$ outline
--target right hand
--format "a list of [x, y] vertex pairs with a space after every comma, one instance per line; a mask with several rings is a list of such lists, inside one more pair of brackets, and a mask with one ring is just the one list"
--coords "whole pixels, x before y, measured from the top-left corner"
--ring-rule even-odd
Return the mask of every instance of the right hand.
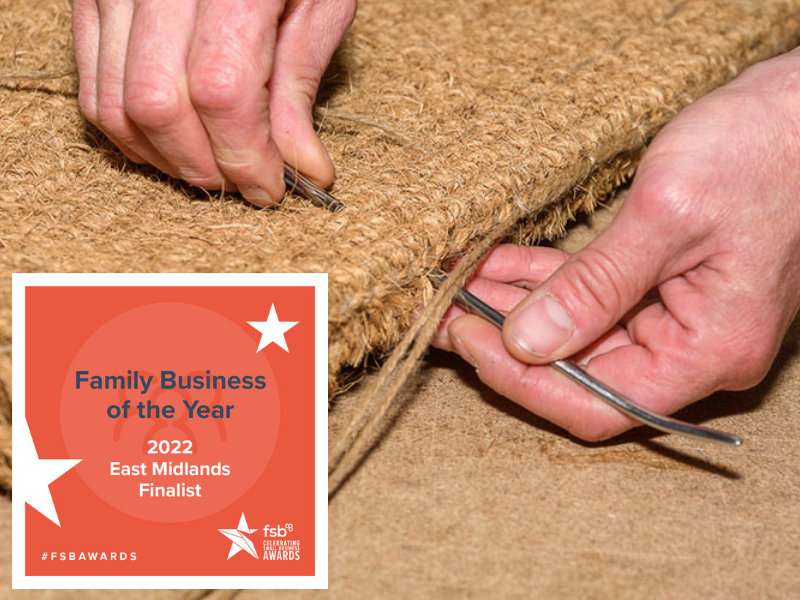
[[151, 164], [169, 175], [205, 189], [238, 189], [247, 200], [262, 206], [279, 202], [284, 192], [283, 173], [284, 161], [325, 188], [332, 183], [335, 170], [313, 127], [312, 109], [322, 74], [354, 18], [357, 0], [73, 0], [73, 25], [76, 59], [80, 81], [79, 104], [83, 115], [106, 134], [131, 161]]
[[638, 168], [625, 203], [611, 225], [582, 251], [570, 256], [551, 248], [502, 246], [494, 250], [479, 267], [468, 287], [479, 297], [508, 314], [501, 332], [484, 320], [452, 307], [434, 343], [456, 352], [476, 368], [481, 379], [497, 391], [586, 441], [609, 439], [637, 424], [545, 365], [570, 356], [595, 377], [661, 415], [671, 413], [718, 390], [744, 390], [763, 380], [800, 305], [800, 111], [800, 49], [746, 69], [737, 79], [690, 104], [656, 136]]

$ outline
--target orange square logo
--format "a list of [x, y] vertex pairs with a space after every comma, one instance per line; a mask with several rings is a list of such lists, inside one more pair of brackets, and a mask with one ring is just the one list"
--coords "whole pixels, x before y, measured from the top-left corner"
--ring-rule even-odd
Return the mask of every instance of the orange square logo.
[[145, 274], [109, 275], [28, 274], [13, 276], [14, 347], [22, 339], [23, 360], [14, 359], [14, 418], [15, 478], [13, 587], [48, 588], [132, 587], [139, 588], [327, 587], [327, 507], [325, 479], [327, 386], [327, 276], [303, 274]]

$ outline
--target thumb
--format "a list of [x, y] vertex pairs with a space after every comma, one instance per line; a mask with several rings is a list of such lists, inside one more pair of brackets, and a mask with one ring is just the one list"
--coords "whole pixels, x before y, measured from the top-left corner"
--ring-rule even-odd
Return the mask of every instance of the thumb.
[[507, 317], [503, 330], [504, 344], [516, 358], [530, 364], [542, 364], [573, 355], [595, 341], [607, 332], [657, 284], [672, 244], [654, 232], [650, 233], [625, 210], [626, 206], [607, 230], [583, 250], [574, 255], [518, 305]]
[[271, 134], [287, 163], [325, 188], [332, 183], [334, 175], [332, 162], [315, 131], [312, 112], [321, 78], [332, 56], [355, 16], [356, 0], [341, 0], [334, 2], [309, 2], [302, 0], [291, 0], [287, 5], [281, 23], [276, 44], [273, 72], [269, 82]]

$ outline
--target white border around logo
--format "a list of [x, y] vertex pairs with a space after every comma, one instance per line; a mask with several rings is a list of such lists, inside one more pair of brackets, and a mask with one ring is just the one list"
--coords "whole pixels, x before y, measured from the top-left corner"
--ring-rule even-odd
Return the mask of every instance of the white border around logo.
[[[27, 453], [18, 453], [17, 448], [23, 448], [19, 438], [23, 431], [21, 424], [25, 414], [25, 288], [37, 286], [154, 286], [158, 287], [277, 286], [307, 286], [315, 288], [315, 572], [312, 576], [25, 576], [25, 502], [18, 500], [12, 503], [12, 589], [327, 589], [328, 583], [327, 426], [327, 341], [328, 274], [288, 273], [214, 274], [204, 273], [106, 274], [26, 273], [12, 275], [12, 335], [14, 350], [12, 365], [13, 391], [12, 443], [14, 448], [14, 472], [24, 474], [28, 464], [37, 458]], [[21, 475], [14, 480], [15, 497], [25, 498], [25, 477]]]

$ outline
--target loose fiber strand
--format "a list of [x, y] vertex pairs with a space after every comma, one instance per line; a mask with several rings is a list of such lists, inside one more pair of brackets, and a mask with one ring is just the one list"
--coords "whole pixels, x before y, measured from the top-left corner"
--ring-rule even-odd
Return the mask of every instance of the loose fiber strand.
[[443, 316], [450, 306], [457, 291], [485, 253], [507, 234], [508, 230], [524, 215], [518, 207], [505, 219], [496, 225], [493, 231], [471, 250], [451, 273], [444, 285], [440, 288], [395, 349], [343, 432], [338, 438], [329, 456], [329, 497], [333, 496], [346, 480], [355, 470], [369, 451], [373, 440], [385, 416], [403, 385], [416, 370]]

